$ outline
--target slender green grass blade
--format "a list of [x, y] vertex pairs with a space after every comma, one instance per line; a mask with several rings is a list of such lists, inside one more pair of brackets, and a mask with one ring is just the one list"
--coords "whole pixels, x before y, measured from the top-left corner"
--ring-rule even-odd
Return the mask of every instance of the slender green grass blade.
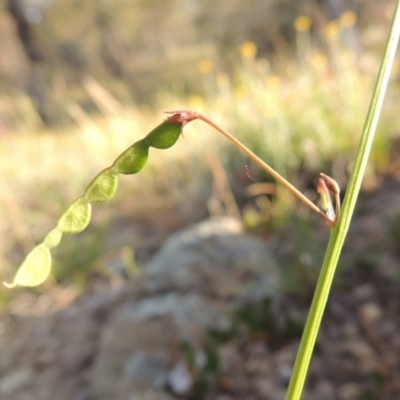
[[400, 34], [400, 0], [396, 4], [391, 28], [369, 108], [360, 142], [354, 167], [350, 179], [343, 206], [342, 213], [337, 225], [332, 231], [316, 290], [300, 345], [286, 398], [288, 400], [300, 400], [315, 343], [339, 258], [349, 227], [363, 178], [385, 94]]

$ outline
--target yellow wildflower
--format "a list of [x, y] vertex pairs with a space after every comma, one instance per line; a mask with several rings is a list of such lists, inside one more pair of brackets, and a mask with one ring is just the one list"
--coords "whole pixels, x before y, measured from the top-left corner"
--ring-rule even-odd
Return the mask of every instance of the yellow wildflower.
[[244, 58], [254, 58], [257, 52], [257, 48], [256, 44], [250, 41], [246, 41], [239, 46], [239, 54]]
[[350, 27], [354, 26], [357, 20], [357, 16], [355, 12], [351, 11], [346, 11], [341, 15], [340, 20], [341, 25], [345, 27]]
[[316, 53], [311, 59], [311, 64], [315, 70], [319, 71], [323, 71], [326, 68], [327, 64], [327, 58], [323, 55], [319, 53]]
[[199, 71], [203, 74], [207, 74], [211, 73], [214, 68], [214, 65], [212, 60], [208, 59], [204, 59], [199, 63], [198, 67]]
[[310, 30], [311, 26], [311, 19], [307, 16], [300, 16], [296, 18], [294, 24], [295, 29], [300, 32], [306, 32]]
[[331, 38], [331, 39], [335, 38], [339, 35], [340, 31], [340, 25], [338, 21], [339, 20], [333, 20], [326, 25], [324, 30], [327, 38]]

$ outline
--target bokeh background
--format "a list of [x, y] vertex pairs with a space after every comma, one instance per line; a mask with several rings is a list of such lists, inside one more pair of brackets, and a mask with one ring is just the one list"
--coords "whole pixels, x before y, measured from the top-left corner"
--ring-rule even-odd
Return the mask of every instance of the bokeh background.
[[[190, 108], [197, 109], [226, 128], [317, 203], [316, 184], [319, 171], [333, 176], [345, 192], [395, 3], [381, 0], [303, 0], [299, 1], [179, 0], [4, 0], [0, 5], [0, 271], [3, 280], [9, 281], [26, 254], [50, 231], [65, 208], [84, 191], [88, 182], [124, 150], [163, 120], [163, 110]], [[109, 203], [94, 206], [91, 226], [81, 235], [64, 237], [60, 246], [54, 250], [54, 266], [51, 278], [38, 289], [0, 289], [2, 346], [10, 348], [9, 361], [0, 364], [0, 394], [10, 399], [51, 399], [54, 393], [29, 398], [29, 387], [36, 378], [34, 355], [29, 353], [20, 364], [16, 361], [44, 320], [58, 320], [61, 311], [108, 291], [123, 290], [135, 280], [135, 271], [145, 265], [173, 232], [212, 216], [226, 215], [241, 220], [246, 230], [270, 246], [280, 265], [284, 284], [280, 296], [285, 309], [301, 305], [300, 320], [305, 317], [329, 235], [324, 225], [246, 157], [202, 123], [193, 122], [172, 150], [152, 152], [148, 164], [137, 176], [121, 177], [116, 197]], [[397, 59], [364, 183], [358, 213], [342, 259], [334, 297], [343, 309], [350, 305], [343, 318], [357, 321], [360, 331], [345, 330], [344, 337], [368, 346], [357, 350], [358, 361], [377, 361], [346, 381], [339, 363], [329, 367], [332, 399], [393, 399], [400, 393], [398, 384], [399, 356], [400, 340], [398, 334], [400, 277], [399, 256], [400, 227], [399, 184], [400, 173], [399, 64]], [[215, 378], [204, 390], [181, 394], [184, 398], [224, 398], [272, 399], [277, 389], [261, 392], [250, 382], [246, 395]], [[280, 343], [271, 342], [262, 316], [260, 324], [242, 340], [281, 347], [283, 343], [297, 343], [287, 331], [279, 331]], [[88, 399], [104, 398], [89, 390], [79, 391], [75, 382], [65, 398]], [[90, 370], [96, 351], [95, 346], [85, 371]], [[333, 310], [328, 319], [334, 326], [338, 317]], [[374, 324], [387, 326], [383, 334]]]

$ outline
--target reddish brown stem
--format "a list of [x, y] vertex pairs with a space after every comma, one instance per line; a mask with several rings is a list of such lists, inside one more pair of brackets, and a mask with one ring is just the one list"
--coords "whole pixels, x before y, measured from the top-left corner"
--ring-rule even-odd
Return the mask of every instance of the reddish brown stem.
[[228, 132], [219, 126], [211, 120], [198, 112], [190, 110], [179, 110], [177, 111], [166, 111], [167, 113], [173, 115], [167, 120], [178, 121], [184, 125], [193, 120], [197, 119], [201, 120], [217, 130], [263, 169], [269, 173], [273, 178], [287, 188], [301, 201], [321, 218], [322, 218], [329, 227], [334, 227], [336, 224], [339, 216], [340, 206], [340, 201], [338, 187], [335, 181], [323, 174], [320, 175], [329, 190], [335, 195], [335, 215], [333, 219], [331, 218], [322, 211], [296, 188], [271, 167], [258, 157], [250, 150]]

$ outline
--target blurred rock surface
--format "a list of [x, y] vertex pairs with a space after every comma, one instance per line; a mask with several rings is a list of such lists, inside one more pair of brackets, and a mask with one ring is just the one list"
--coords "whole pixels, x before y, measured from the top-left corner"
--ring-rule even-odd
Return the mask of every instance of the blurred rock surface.
[[[240, 304], [268, 297], [274, 299], [280, 295], [281, 282], [277, 263], [265, 243], [244, 233], [239, 222], [230, 218], [213, 218], [181, 231], [171, 236], [149, 264], [128, 284], [120, 289], [79, 299], [76, 303], [56, 313], [38, 318], [12, 316], [6, 330], [0, 338], [8, 346], [1, 346], [0, 358], [9, 360], [6, 368], [0, 375], [0, 388], [9, 400], [86, 399], [169, 399], [174, 394], [184, 394], [190, 391], [195, 382], [196, 369], [200, 372], [206, 363], [210, 331], [229, 332], [232, 328], [234, 311]], [[181, 344], [186, 344], [194, 353], [195, 362], [191, 366]], [[232, 348], [230, 356], [240, 361], [237, 350]]]

